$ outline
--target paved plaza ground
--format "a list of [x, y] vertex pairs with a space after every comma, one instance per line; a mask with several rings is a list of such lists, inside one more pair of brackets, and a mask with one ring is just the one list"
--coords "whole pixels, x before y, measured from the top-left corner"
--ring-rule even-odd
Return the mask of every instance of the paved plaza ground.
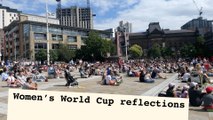
[[[42, 82], [38, 83], [39, 89], [40, 90], [56, 91], [77, 92], [99, 93], [115, 94], [130, 95], [138, 95], [151, 96], [155, 96], [161, 90], [165, 89], [169, 82], [173, 82], [177, 84], [178, 85], [183, 85], [183, 83], [180, 83], [177, 79], [176, 81], [177, 74], [166, 74], [168, 79], [157, 79], [155, 83], [151, 84], [145, 83], [140, 83], [138, 82], [138, 78], [134, 77], [125, 77], [127, 76], [123, 75], [124, 82], [119, 86], [112, 86], [100, 85], [99, 83], [101, 79], [101, 76], [93, 76], [89, 78], [80, 78], [78, 79], [79, 83], [80, 83], [78, 87], [71, 87], [69, 88], [64, 86], [65, 84], [65, 80], [64, 78], [56, 79], [51, 79], [50, 78], [48, 82]], [[10, 88], [6, 87], [6, 86], [5, 82], [0, 82], [0, 120], [6, 120], [7, 118], [7, 109], [8, 93], [8, 89]], [[189, 120], [213, 120], [213, 113], [201, 111], [201, 107], [190, 107], [189, 112]], [[78, 77], [78, 73], [75, 73], [75, 76]]]

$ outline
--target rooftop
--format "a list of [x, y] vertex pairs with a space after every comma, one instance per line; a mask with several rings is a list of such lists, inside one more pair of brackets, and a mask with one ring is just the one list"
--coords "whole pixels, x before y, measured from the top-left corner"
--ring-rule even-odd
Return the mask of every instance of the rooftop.
[[[93, 29], [89, 29], [74, 27], [66, 26], [55, 24], [49, 24], [50, 27], [54, 27], [67, 29], [71, 29], [76, 30], [85, 31], [90, 32], [88, 31], [93, 31], [101, 33], [113, 33], [109, 31], [108, 31]], [[14, 21], [8, 26], [4, 28], [4, 31], [10, 30], [12, 28], [17, 25], [19, 24], [17, 23], [27, 24], [38, 25], [42, 25], [46, 26], [46, 23], [32, 21], [28, 21], [28, 20], [20, 22], [16, 20], [17, 21]]]
[[8, 13], [9, 12], [13, 12], [20, 13], [22, 12], [17, 10], [18, 9], [13, 9], [9, 7], [5, 6], [4, 7], [1, 3], [0, 5], [0, 9], [6, 9]]
[[165, 30], [164, 33], [167, 34], [181, 33], [189, 33], [194, 32], [196, 31], [190, 30]]

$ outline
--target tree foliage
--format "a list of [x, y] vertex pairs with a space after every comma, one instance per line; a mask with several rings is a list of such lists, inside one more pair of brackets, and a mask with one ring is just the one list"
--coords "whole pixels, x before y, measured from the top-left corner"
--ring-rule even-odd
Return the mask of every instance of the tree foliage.
[[205, 43], [204, 45], [205, 41], [204, 37], [200, 36], [199, 35], [196, 39], [195, 47], [196, 49], [196, 55], [199, 56], [204, 56], [205, 52]]
[[154, 58], [162, 56], [161, 55], [161, 50], [160, 45], [156, 44], [154, 44], [149, 51], [149, 56]]
[[50, 50], [50, 61], [54, 61], [53, 62], [58, 60], [58, 51], [56, 50]]
[[138, 58], [142, 57], [143, 53], [142, 49], [139, 45], [135, 44], [131, 46], [129, 50], [129, 53], [132, 58]]
[[39, 49], [35, 55], [35, 59], [38, 61], [41, 61], [43, 63], [46, 59], [47, 61], [47, 50], [45, 49]]
[[71, 59], [75, 57], [75, 51], [74, 50], [70, 50], [67, 45], [63, 44], [61, 44], [59, 45], [58, 54], [58, 60], [61, 61], [69, 62]]
[[98, 33], [94, 32], [90, 32], [88, 37], [85, 42], [85, 46], [82, 46], [82, 48], [78, 50], [77, 49], [76, 56], [78, 58], [83, 59], [89, 61], [98, 60], [103, 61], [104, 59], [107, 55], [107, 53], [109, 53], [113, 54], [115, 51], [115, 47], [113, 43], [111, 42], [113, 41], [103, 39], [100, 37]]
[[174, 53], [170, 47], [165, 47], [161, 48], [161, 53], [162, 57], [171, 57], [173, 54]]
[[194, 45], [192, 44], [188, 44], [187, 46], [187, 44], [183, 46], [180, 48], [180, 53], [182, 57], [194, 57], [196, 53], [196, 49]]

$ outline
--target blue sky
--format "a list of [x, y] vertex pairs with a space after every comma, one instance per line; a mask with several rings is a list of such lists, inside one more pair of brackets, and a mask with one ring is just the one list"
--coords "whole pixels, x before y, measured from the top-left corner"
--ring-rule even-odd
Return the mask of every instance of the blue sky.
[[[93, 11], [96, 15], [94, 19], [94, 29], [101, 29], [116, 28], [121, 20], [131, 22], [133, 25], [133, 31], [136, 32], [141, 31], [145, 31], [148, 27], [149, 22], [160, 22], [161, 27], [167, 29], [167, 28], [172, 29], [179, 29], [183, 24], [192, 19], [198, 17], [198, 11], [195, 5], [192, 0], [90, 0]], [[45, 4], [46, 0], [2, 0], [2, 4], [9, 7], [17, 9], [25, 13], [40, 15], [45, 15]], [[199, 8], [203, 6], [203, 17], [213, 21], [213, 0], [195, 0], [197, 3]], [[67, 7], [75, 5], [80, 6], [86, 6], [86, 0], [62, 0], [62, 7]], [[54, 0], [48, 0], [49, 10], [54, 13], [58, 3]]]

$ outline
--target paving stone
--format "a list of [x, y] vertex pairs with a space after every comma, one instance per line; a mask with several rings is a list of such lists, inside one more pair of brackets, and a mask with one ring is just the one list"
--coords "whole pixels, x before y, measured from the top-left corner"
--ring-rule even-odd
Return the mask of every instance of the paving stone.
[[[77, 92], [81, 92], [96, 93], [113, 94], [132, 95], [140, 95], [144, 94], [148, 91], [165, 82], [167, 80], [163, 79], [157, 79], [154, 84], [143, 83], [139, 83], [139, 78], [135, 77], [127, 77], [123, 75], [124, 82], [119, 86], [112, 86], [100, 85], [99, 82], [101, 80], [101, 76], [94, 76], [90, 78], [84, 79], [80, 78], [78, 79], [79, 83], [80, 83], [78, 87], [71, 87], [69, 88], [64, 86], [65, 84], [65, 79], [51, 79], [47, 82], [43, 82], [39, 83], [38, 84], [40, 90], [58, 91]], [[6, 87], [0, 87], [0, 120], [6, 120], [7, 118], [7, 109], [7, 104], [8, 88]], [[213, 118], [212, 113], [199, 111], [202, 108], [191, 108], [190, 106], [189, 115], [189, 120], [213, 120]], [[171, 78], [174, 74], [167, 74], [167, 78]], [[3, 86], [7, 84], [1, 81], [1, 86]], [[79, 77], [77, 74], [75, 75]], [[167, 83], [165, 83], [164, 88], [166, 84]]]

